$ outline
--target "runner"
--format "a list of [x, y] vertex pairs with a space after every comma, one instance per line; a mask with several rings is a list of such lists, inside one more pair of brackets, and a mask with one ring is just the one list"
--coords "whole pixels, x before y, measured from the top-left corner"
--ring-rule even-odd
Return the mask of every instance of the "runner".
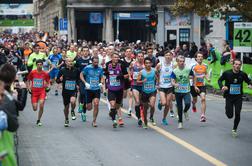
[[37, 111], [38, 105], [39, 102], [39, 109], [38, 118], [36, 123], [38, 126], [42, 126], [41, 119], [43, 113], [45, 100], [46, 94], [46, 88], [50, 88], [50, 79], [48, 73], [44, 72], [42, 69], [43, 64], [43, 60], [40, 59], [36, 61], [36, 65], [37, 69], [31, 71], [29, 75], [28, 74], [28, 79], [27, 86], [30, 93], [31, 91], [31, 98], [32, 106], [34, 111]]
[[[90, 55], [89, 48], [86, 46], [81, 49], [81, 57], [76, 60], [76, 64], [75, 65], [80, 73], [82, 72], [85, 67], [92, 63], [92, 61]], [[78, 113], [81, 113], [82, 121], [85, 122], [86, 120], [86, 94], [85, 85], [80, 79], [79, 86], [80, 87], [79, 90], [80, 94], [79, 95], [79, 104]]]
[[141, 108], [140, 99], [140, 95], [142, 92], [142, 84], [137, 83], [137, 78], [139, 73], [144, 67], [144, 56], [143, 52], [138, 52], [137, 54], [136, 61], [133, 61], [129, 67], [130, 75], [129, 80], [130, 78], [131, 83], [133, 96], [135, 101], [135, 109], [136, 115], [138, 119], [138, 125], [141, 126], [142, 126], [142, 122], [140, 108]]
[[[174, 69], [171, 76], [172, 80], [172, 84], [175, 88], [175, 96], [177, 105], [179, 121], [178, 119], [178, 128], [181, 129], [183, 128], [183, 118], [182, 116], [184, 111], [185, 120], [189, 120], [188, 111], [190, 107], [191, 102], [190, 89], [190, 79], [189, 81], [190, 76], [193, 76], [193, 72], [189, 69], [185, 67], [185, 57], [181, 55], [179, 55], [177, 59], [178, 59], [178, 63], [177, 61], [178, 66]], [[183, 107], [183, 99], [185, 104], [184, 110]]]
[[[124, 97], [125, 99], [128, 95], [128, 106], [129, 104], [128, 112], [128, 116], [131, 117], [132, 108], [133, 102], [133, 96], [131, 88], [130, 82], [128, 78], [127, 77], [124, 81], [125, 85], [124, 83]], [[122, 60], [124, 63], [124, 65], [127, 69], [128, 73], [130, 72], [129, 69], [129, 67], [132, 62], [133, 61], [131, 57], [132, 53], [132, 51], [130, 47], [127, 47], [125, 52], [125, 56]]]
[[33, 50], [34, 52], [30, 55], [28, 59], [27, 66], [32, 70], [36, 69], [37, 68], [36, 63], [36, 61], [40, 59], [43, 60], [41, 59], [46, 59], [46, 54], [41, 52], [39, 52], [40, 46], [36, 44], [35, 46], [34, 44]]
[[110, 113], [109, 113], [112, 119], [113, 123], [113, 127], [116, 128], [117, 126], [116, 115], [118, 112], [118, 124], [121, 126], [125, 125], [124, 124], [122, 117], [122, 113], [119, 111], [121, 106], [123, 97], [124, 79], [128, 77], [128, 74], [126, 69], [123, 65], [123, 64], [119, 62], [119, 54], [115, 52], [114, 52], [112, 56], [112, 60], [106, 64], [105, 72], [104, 72], [107, 78], [106, 81], [106, 87], [108, 90], [108, 98], [110, 105]]
[[156, 124], [154, 120], [154, 110], [156, 98], [156, 89], [157, 73], [155, 69], [151, 67], [152, 63], [151, 59], [147, 57], [147, 58], [144, 59], [144, 62], [145, 68], [139, 72], [137, 79], [137, 83], [142, 84], [143, 84], [142, 89], [141, 100], [143, 103], [143, 109], [144, 121], [143, 128], [148, 129], [147, 112], [150, 105], [150, 120], [153, 125], [157, 125]]
[[67, 127], [69, 126], [69, 117], [68, 119], [69, 113], [69, 109], [71, 103], [71, 112], [72, 120], [76, 120], [76, 118], [74, 110], [76, 105], [77, 89], [77, 83], [79, 80], [79, 74], [78, 70], [74, 67], [73, 68], [73, 63], [71, 58], [67, 58], [66, 61], [66, 67], [60, 70], [57, 77], [57, 83], [61, 83], [62, 81], [62, 94], [64, 106], [65, 123], [64, 126]]
[[[58, 53], [58, 49], [56, 47], [54, 48], [53, 49], [53, 54], [51, 54], [48, 58], [50, 61], [51, 67], [50, 71], [51, 69], [50, 73], [49, 73], [52, 86], [53, 86], [56, 80], [59, 70], [58, 68], [59, 64], [59, 63], [61, 60], [62, 59], [61, 54]], [[59, 85], [56, 85], [55, 94], [55, 96], [58, 96]]]
[[99, 103], [101, 90], [100, 89], [105, 87], [101, 86], [104, 84], [103, 74], [103, 70], [102, 68], [98, 66], [99, 62], [99, 60], [98, 56], [94, 56], [93, 58], [92, 56], [92, 64], [85, 67], [80, 74], [80, 78], [83, 83], [85, 84], [86, 92], [86, 102], [87, 106], [85, 107], [89, 110], [92, 110], [92, 104], [94, 108], [93, 117], [92, 127], [97, 127], [96, 120], [98, 115], [99, 109]]
[[70, 49], [67, 51], [66, 56], [66, 57], [72, 59], [70, 60], [74, 60], [76, 57], [77, 56], [77, 52], [75, 50], [75, 46], [74, 45], [70, 45]]
[[[226, 115], [229, 119], [233, 118], [234, 110], [235, 107], [235, 114], [234, 123], [232, 131], [232, 135], [237, 138], [237, 130], [240, 120], [240, 115], [242, 107], [243, 86], [243, 82], [246, 82], [249, 86], [247, 87], [252, 88], [252, 82], [248, 77], [248, 75], [244, 72], [240, 70], [242, 64], [241, 60], [237, 59], [233, 60], [233, 65], [232, 69], [225, 71], [220, 77], [218, 81], [218, 83], [220, 88], [224, 94], [226, 106], [225, 107]], [[225, 82], [224, 87], [222, 83], [224, 80]]]
[[197, 112], [196, 106], [197, 100], [197, 96], [200, 96], [201, 100], [201, 113], [200, 122], [205, 122], [206, 120], [205, 111], [206, 113], [206, 92], [205, 79], [207, 79], [209, 83], [210, 81], [209, 77], [208, 79], [207, 69], [207, 65], [205, 64], [203, 64], [203, 53], [199, 52], [197, 52], [196, 55], [196, 60], [197, 64], [193, 66], [192, 65], [192, 70], [194, 73], [194, 85], [191, 89], [191, 94], [193, 98], [192, 104], [192, 108], [193, 112]]
[[157, 64], [156, 69], [158, 71], [159, 75], [159, 87], [160, 101], [162, 101], [158, 104], [160, 111], [162, 108], [162, 106], [165, 106], [162, 122], [163, 125], [168, 125], [167, 118], [166, 120], [170, 107], [170, 105], [172, 101], [172, 96], [173, 88], [171, 82], [171, 75], [173, 70], [173, 66], [172, 61], [173, 56], [171, 52], [165, 52], [165, 57], [164, 62], [161, 62]]

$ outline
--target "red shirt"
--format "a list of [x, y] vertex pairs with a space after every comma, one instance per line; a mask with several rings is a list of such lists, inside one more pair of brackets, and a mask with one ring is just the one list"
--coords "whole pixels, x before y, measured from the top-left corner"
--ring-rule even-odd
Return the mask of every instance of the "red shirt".
[[28, 80], [31, 81], [32, 81], [32, 92], [39, 92], [45, 90], [47, 84], [49, 83], [50, 79], [49, 74], [44, 71], [39, 72], [36, 70], [32, 70], [28, 76]]

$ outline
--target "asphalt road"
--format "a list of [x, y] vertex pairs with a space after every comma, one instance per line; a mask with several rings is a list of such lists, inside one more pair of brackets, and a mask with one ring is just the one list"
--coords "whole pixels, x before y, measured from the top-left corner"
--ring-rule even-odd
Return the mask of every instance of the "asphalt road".
[[[207, 122], [203, 123], [199, 122], [200, 115], [199, 111], [195, 113], [190, 112], [190, 120], [184, 122], [184, 129], [181, 130], [177, 129], [177, 119], [168, 117], [169, 125], [164, 127], [161, 123], [162, 112], [157, 110], [155, 116], [157, 123], [156, 127], [151, 126], [146, 130], [138, 127], [135, 118], [129, 118], [124, 113], [125, 126], [116, 129], [112, 128], [112, 123], [108, 115], [108, 110], [105, 102], [100, 102], [100, 110], [97, 122], [98, 128], [91, 127], [92, 117], [92, 112], [88, 112], [87, 122], [83, 123], [79, 115], [75, 121], [70, 120], [70, 127], [65, 129], [64, 125], [63, 106], [61, 96], [54, 96], [50, 94], [45, 107], [45, 111], [42, 120], [44, 126], [40, 127], [35, 126], [37, 113], [33, 112], [31, 106], [29, 99], [25, 111], [20, 114], [20, 127], [18, 131], [18, 140], [19, 138], [18, 150], [20, 166], [119, 166], [155, 166], [166, 166], [170, 165], [177, 166], [198, 166], [219, 165], [242, 166], [250, 166], [252, 161], [252, 130], [251, 126], [252, 118], [252, 103], [244, 103], [238, 132], [239, 136], [235, 139], [231, 135], [233, 120], [228, 120], [224, 113], [224, 101], [222, 97], [209, 95], [207, 101]], [[127, 100], [125, 100], [124, 105], [127, 109]]]

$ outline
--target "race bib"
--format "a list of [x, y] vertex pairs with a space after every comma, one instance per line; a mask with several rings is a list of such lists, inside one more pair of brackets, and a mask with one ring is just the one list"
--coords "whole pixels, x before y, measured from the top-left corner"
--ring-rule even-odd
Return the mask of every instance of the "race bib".
[[143, 86], [145, 92], [146, 91], [153, 91], [155, 88], [155, 82], [153, 81], [147, 81], [149, 82], [145, 82]]
[[196, 80], [198, 83], [204, 83], [204, 78], [202, 77], [197, 77]]
[[133, 79], [136, 80], [138, 76], [139, 72], [133, 72]]
[[117, 87], [121, 85], [120, 82], [121, 81], [116, 79], [117, 76], [110, 76], [109, 78], [109, 82], [110, 86], [112, 86]]
[[185, 93], [189, 92], [189, 84], [179, 84], [178, 89], [177, 87], [177, 92], [180, 93]]
[[33, 87], [36, 88], [43, 88], [43, 79], [40, 79], [36, 78], [34, 79], [33, 80]]
[[241, 94], [241, 85], [239, 84], [230, 84], [230, 94], [236, 95]]
[[99, 79], [97, 78], [90, 78], [90, 86], [93, 87], [97, 87], [99, 83]]
[[171, 80], [169, 76], [165, 76], [162, 78], [162, 82], [165, 84], [170, 84], [171, 82]]
[[68, 90], [75, 90], [76, 85], [76, 81], [72, 81], [66, 80], [65, 85], [65, 89]]

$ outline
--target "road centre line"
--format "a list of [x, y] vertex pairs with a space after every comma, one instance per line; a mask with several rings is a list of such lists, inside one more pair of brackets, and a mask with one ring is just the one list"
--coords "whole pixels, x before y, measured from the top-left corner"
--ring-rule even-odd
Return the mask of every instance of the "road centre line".
[[[190, 144], [176, 136], [161, 128], [157, 126], [153, 126], [152, 124], [148, 123], [148, 126], [160, 134], [182, 146], [196, 154], [214, 165], [219, 166], [226, 166], [228, 165], [210, 155], [196, 147]], [[108, 104], [108, 102], [104, 99], [101, 98], [100, 101], [106, 104]], [[127, 110], [123, 108], [121, 108], [122, 112], [126, 114], [127, 114]], [[132, 114], [132, 116], [135, 120], [136, 119], [138, 118], [134, 115], [136, 114]]]

